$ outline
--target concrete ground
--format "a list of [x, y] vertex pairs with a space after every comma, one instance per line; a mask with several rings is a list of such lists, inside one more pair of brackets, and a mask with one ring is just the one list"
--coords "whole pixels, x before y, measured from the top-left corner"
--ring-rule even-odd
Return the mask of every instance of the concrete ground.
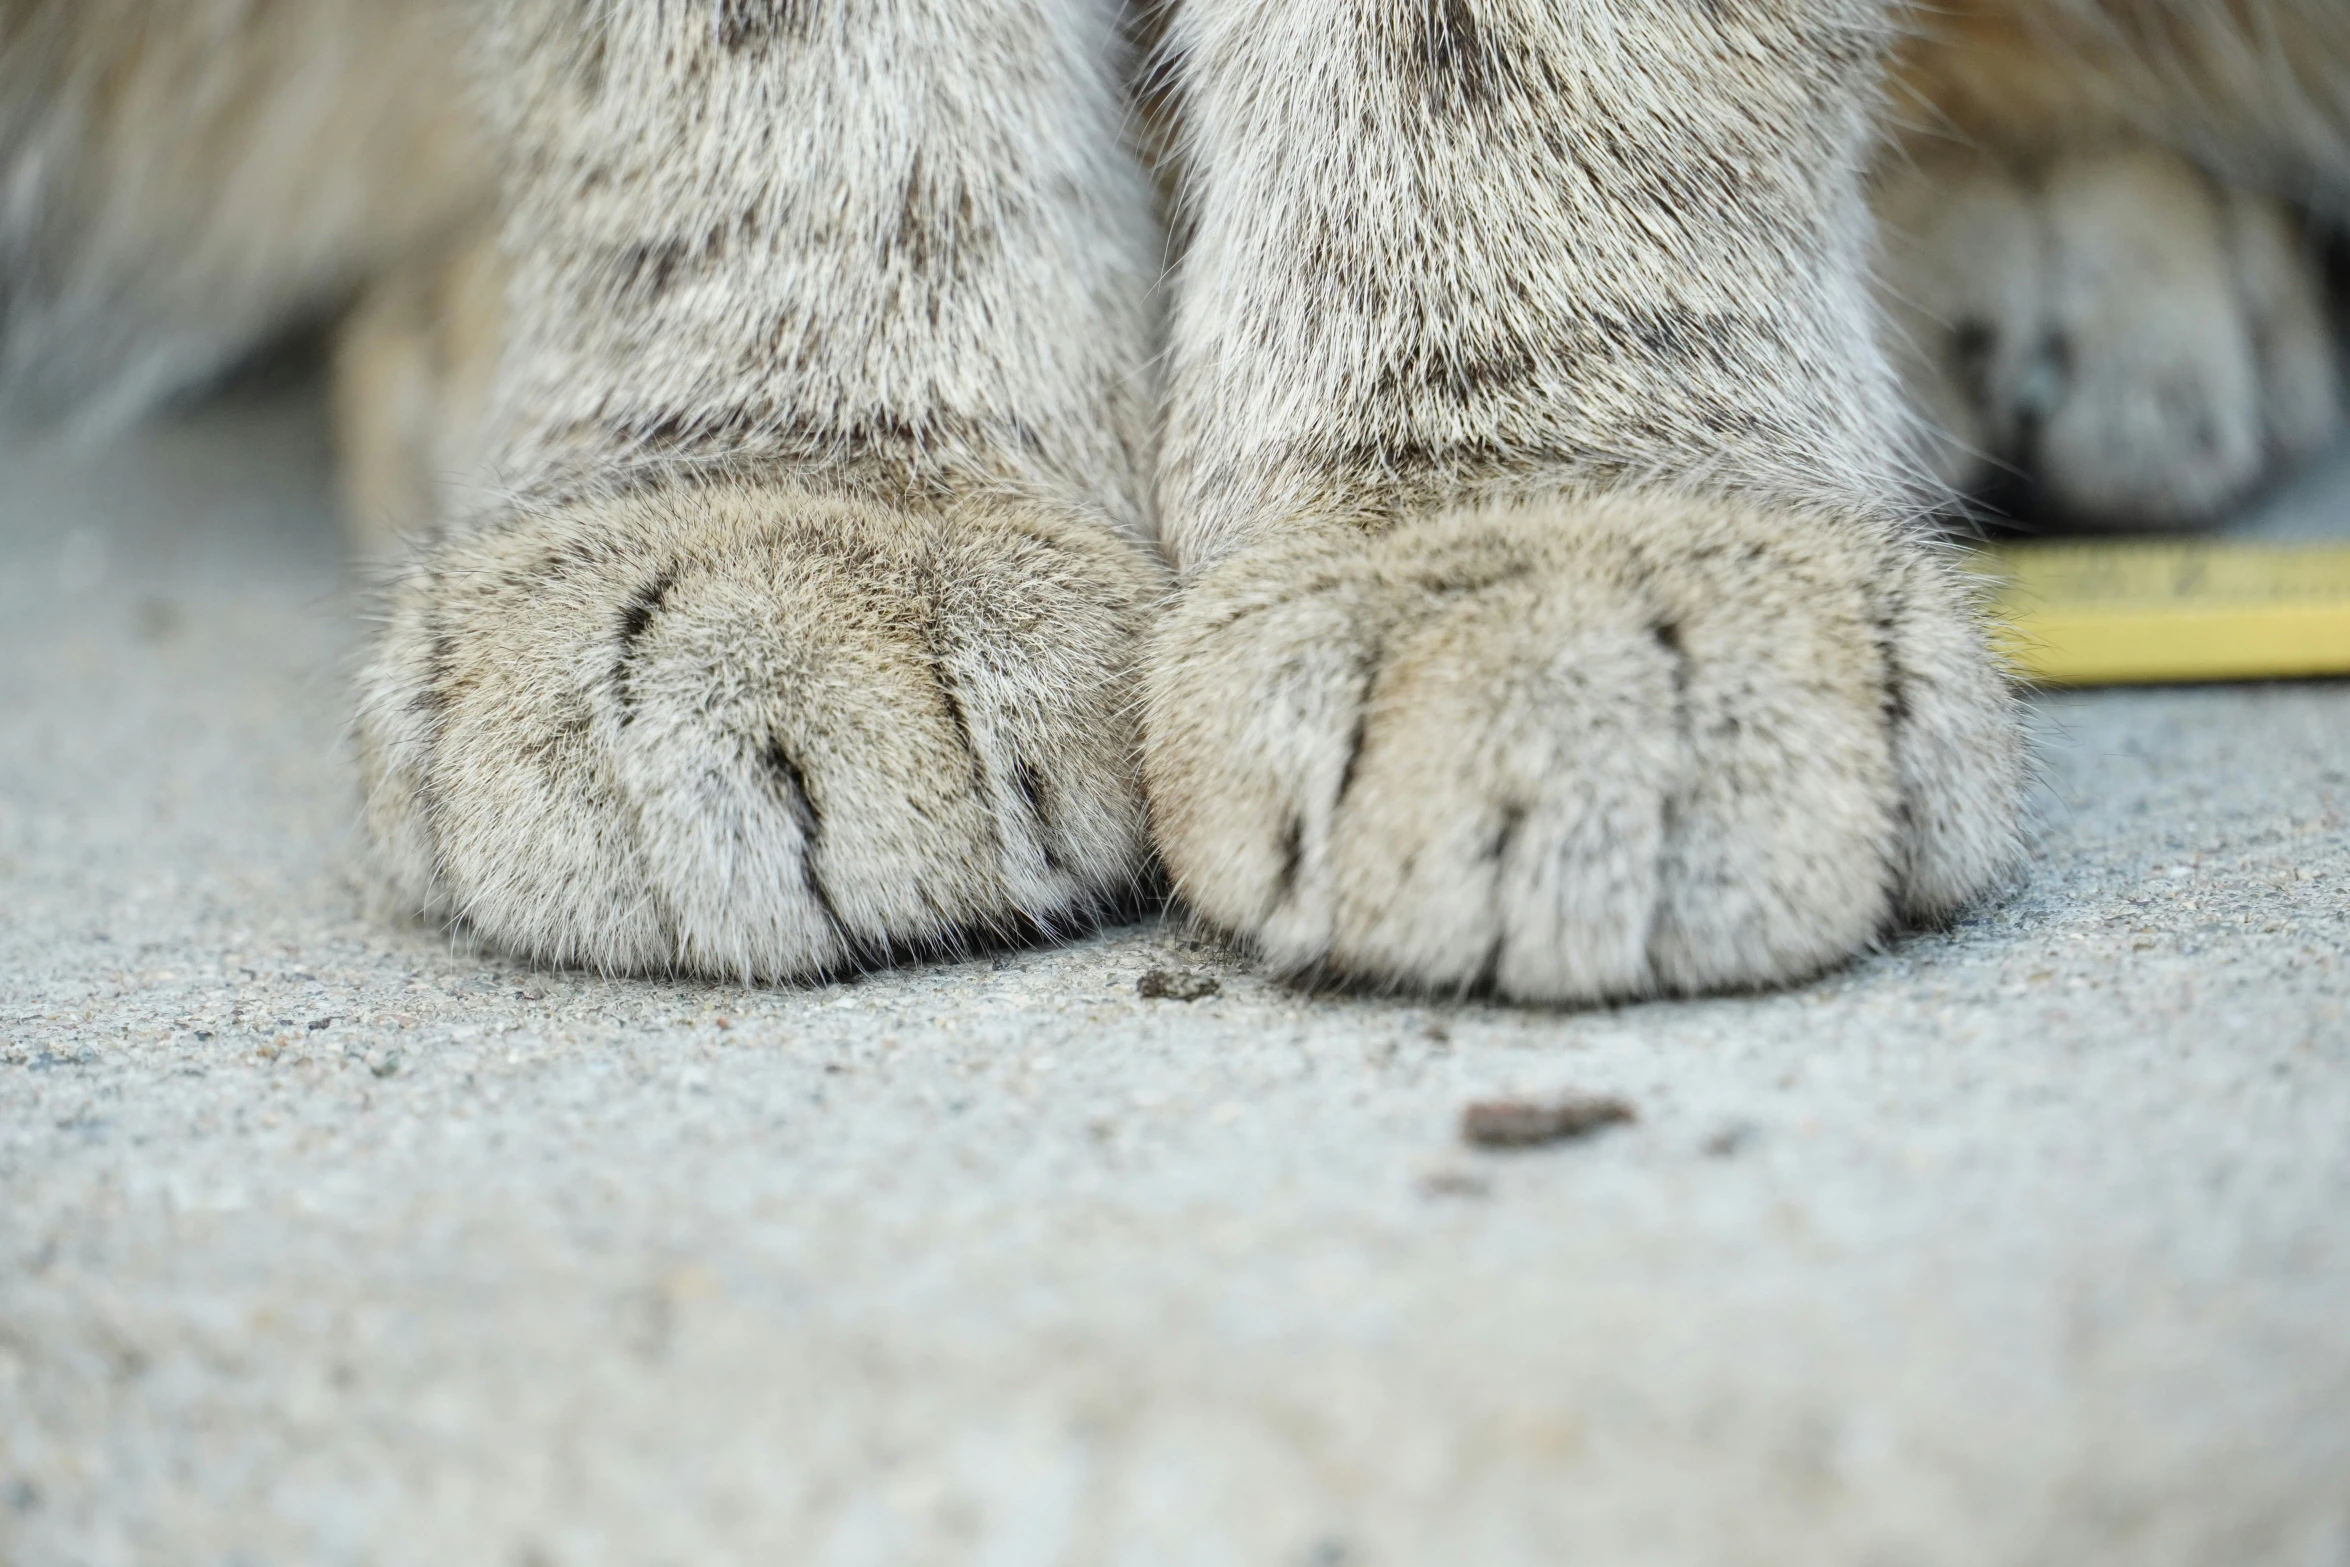
[[[93, 453], [15, 437], [0, 472], [0, 1562], [51, 1564], [1170, 1564], [1361, 1567], [1377, 1564], [2350, 1564], [2350, 685], [2115, 691], [2036, 703], [2047, 784], [2030, 881], [2005, 905], [1788, 994], [1571, 1013], [1303, 996], [1154, 923], [1073, 945], [803, 991], [620, 981], [533, 971], [369, 918], [354, 879], [341, 674], [354, 642], [314, 416], [285, 399], [225, 406]], [[1472, 1097], [1570, 1088], [1626, 1096], [1640, 1120], [1583, 1142], [1506, 1155], [1464, 1149], [1454, 1129]], [[2273, 527], [2350, 528], [2350, 472], [2304, 489]], [[1190, 1002], [1137, 994], [1151, 967], [1211, 973], [1222, 993]]]

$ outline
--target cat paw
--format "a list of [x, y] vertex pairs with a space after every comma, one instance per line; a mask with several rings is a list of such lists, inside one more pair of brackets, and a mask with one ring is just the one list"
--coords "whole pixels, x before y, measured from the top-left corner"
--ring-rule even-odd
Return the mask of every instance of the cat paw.
[[532, 510], [433, 546], [400, 578], [363, 675], [358, 735], [370, 838], [398, 901], [536, 961], [631, 973], [682, 972], [754, 982], [808, 979], [905, 955], [1080, 927], [1137, 890], [1148, 854], [1134, 715], [1140, 640], [1164, 586], [1156, 561], [1103, 523], [1005, 499], [886, 502], [789, 484], [677, 484]]
[[1896, 356], [1931, 427], [1932, 463], [1962, 492], [2022, 488], [2021, 510], [2099, 527], [2188, 526], [2221, 518], [2273, 477], [2327, 448], [2345, 428], [2339, 361], [2328, 323], [2323, 268], [2291, 212], [2274, 198], [2218, 185], [2180, 157], [2148, 147], [2105, 147], [2067, 153], [2030, 172], [1974, 149], [1934, 143], [1890, 155], [1878, 181], [1877, 206], [1885, 234], [1879, 274]]
[[1206, 569], [1183, 593], [1155, 636], [1147, 679], [1145, 775], [1159, 850], [1188, 905], [1288, 973], [1538, 1002], [1577, 1002], [1791, 982], [1847, 959], [1904, 922], [1943, 918], [1998, 885], [2015, 862], [2022, 765], [2011, 695], [1984, 649], [1965, 590], [1939, 556], [1887, 526], [1664, 496], [1522, 501], [1455, 511], [1377, 536], [1330, 528], [1259, 544]]

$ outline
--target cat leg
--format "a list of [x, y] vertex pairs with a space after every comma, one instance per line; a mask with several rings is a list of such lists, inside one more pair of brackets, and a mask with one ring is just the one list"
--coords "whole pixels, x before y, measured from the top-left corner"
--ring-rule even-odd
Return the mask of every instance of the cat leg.
[[1136, 759], [1134, 665], [1162, 580], [1148, 537], [1149, 294], [1159, 256], [1143, 176], [1123, 149], [1114, 15], [1091, 0], [950, 0], [863, 9], [734, 1], [588, 6], [532, 0], [496, 7], [488, 40], [491, 118], [510, 170], [503, 247], [511, 277], [485, 468], [499, 483], [455, 506], [398, 577], [361, 683], [360, 742], [369, 826], [385, 884], [398, 900], [540, 961], [774, 981], [1083, 924], [1134, 890], [1147, 854]]
[[[1964, 492], [2024, 485], [2024, 510], [2105, 527], [2190, 526], [2223, 518], [2272, 479], [2331, 447], [2344, 433], [2344, 397], [2319, 248], [2279, 188], [2322, 202], [2350, 198], [2350, 162], [2327, 154], [2329, 100], [2350, 147], [2350, 23], [2294, 4], [2165, 10], [2165, 0], [1978, 0], [1913, 16], [1893, 106], [1906, 131], [1886, 146], [1874, 184], [1885, 236], [1879, 277], [1904, 375], [1930, 422], [1934, 466]], [[2292, 78], [2332, 47], [2334, 99]], [[2268, 61], [2275, 113], [2243, 74]]]
[[345, 533], [354, 555], [374, 569], [398, 561], [403, 551], [432, 534], [443, 516], [469, 508], [497, 485], [489, 416], [505, 334], [509, 275], [494, 223], [374, 279], [336, 331], [331, 362], [332, 406]]
[[1152, 646], [1146, 770], [1157, 840], [1182, 896], [1281, 970], [1537, 1001], [1576, 1001], [1786, 982], [1846, 959], [1904, 921], [1940, 919], [1996, 887], [2014, 864], [2021, 761], [2010, 698], [1949, 562], [1908, 522], [1897, 390], [1872, 331], [1862, 176], [1887, 17], [1859, 0], [1758, 0], [1737, 6], [1465, 0], [1370, 8], [1344, 0], [1193, 0], [1178, 17], [1170, 57], [1182, 80], [1191, 234], [1175, 315], [1162, 515], [1183, 588]]
[[2318, 255], [2297, 219], [2277, 198], [2219, 185], [2181, 156], [2145, 143], [2064, 149], [2036, 164], [2012, 162], [1968, 146], [1913, 149], [1882, 172], [1877, 185], [1886, 229], [1880, 279], [1903, 372], [1928, 419], [1932, 462], [1948, 484], [1971, 493], [2019, 479], [2031, 488], [2030, 508], [2080, 523], [2110, 527], [2193, 526], [2222, 517], [2268, 482], [2331, 447], [2344, 431], [2344, 399]]

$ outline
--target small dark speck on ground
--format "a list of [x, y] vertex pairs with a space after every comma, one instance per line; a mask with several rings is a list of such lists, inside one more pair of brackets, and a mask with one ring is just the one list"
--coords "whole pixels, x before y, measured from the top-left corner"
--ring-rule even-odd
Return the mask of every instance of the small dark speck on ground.
[[1217, 995], [1222, 987], [1218, 977], [1194, 970], [1177, 970], [1153, 966], [1136, 981], [1136, 991], [1141, 997], [1149, 999], [1168, 999], [1189, 1002]]
[[136, 634], [141, 641], [151, 643], [169, 640], [185, 628], [186, 616], [180, 605], [170, 599], [159, 596], [149, 596], [141, 600], [136, 610]]
[[1707, 1137], [1702, 1146], [1703, 1153], [1709, 1157], [1718, 1158], [1732, 1157], [1748, 1148], [1758, 1135], [1755, 1127], [1745, 1123], [1734, 1123], [1723, 1127]]
[[1471, 1145], [1489, 1148], [1521, 1148], [1587, 1136], [1605, 1128], [1637, 1120], [1637, 1112], [1630, 1103], [1617, 1097], [1570, 1094], [1541, 1099], [1498, 1099], [1473, 1102], [1462, 1111], [1461, 1136]]
[[1428, 1197], [1483, 1198], [1491, 1194], [1490, 1180], [1480, 1173], [1455, 1167], [1445, 1167], [1429, 1171], [1420, 1178], [1419, 1189]]

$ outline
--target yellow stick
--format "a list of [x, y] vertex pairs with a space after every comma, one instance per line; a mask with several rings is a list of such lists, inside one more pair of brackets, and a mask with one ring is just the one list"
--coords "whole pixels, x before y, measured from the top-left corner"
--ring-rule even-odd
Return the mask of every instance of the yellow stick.
[[1992, 578], [1999, 648], [2027, 678], [2046, 684], [2080, 685], [2220, 681], [2350, 674], [2350, 545], [2305, 546], [2132, 541], [2015, 544], [1973, 552], [1977, 567]]

